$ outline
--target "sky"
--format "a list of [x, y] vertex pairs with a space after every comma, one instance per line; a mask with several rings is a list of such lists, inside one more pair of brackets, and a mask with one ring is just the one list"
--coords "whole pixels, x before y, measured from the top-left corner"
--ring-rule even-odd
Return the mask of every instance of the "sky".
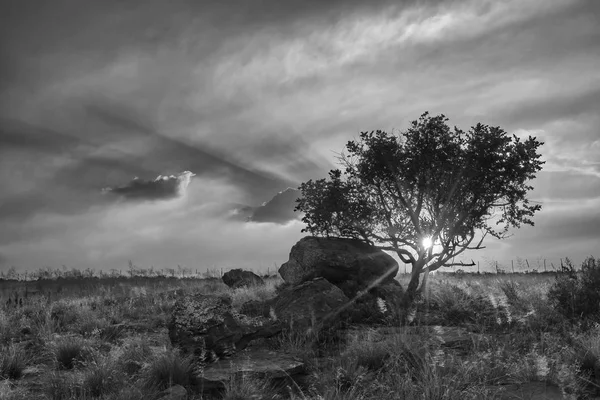
[[545, 143], [540, 150], [546, 162], [530, 196], [544, 207], [534, 218], [535, 226], [513, 230], [511, 239], [485, 241], [486, 249], [464, 254], [466, 260], [480, 261], [482, 268], [496, 260], [505, 265], [515, 260], [556, 262], [566, 255], [577, 262], [590, 255], [600, 257], [600, 5], [594, 0], [413, 1], [221, 0], [104, 0], [55, 0], [47, 3], [6, 0], [0, 20], [0, 271], [13, 266], [22, 271], [49, 267], [125, 269], [129, 260], [143, 268], [244, 268], [270, 272], [286, 261], [292, 245], [303, 236], [301, 221], [249, 222], [235, 216], [233, 205], [259, 206], [289, 187], [296, 188], [303, 181], [325, 177], [345, 143], [367, 130], [403, 130], [424, 112], [447, 115], [451, 123], [465, 130], [479, 122], [502, 128], [521, 137], [534, 136]]

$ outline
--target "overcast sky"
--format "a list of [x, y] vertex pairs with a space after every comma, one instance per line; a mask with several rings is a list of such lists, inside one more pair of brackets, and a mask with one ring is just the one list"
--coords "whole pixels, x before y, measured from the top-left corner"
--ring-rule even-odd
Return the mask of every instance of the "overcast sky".
[[510, 240], [487, 242], [488, 249], [465, 255], [476, 260], [499, 260], [571, 257], [579, 262], [587, 255], [600, 255], [600, 3], [593, 0], [417, 1], [217, 0], [62, 0], [30, 2], [7, 0], [0, 17], [0, 268], [36, 269], [40, 267], [126, 268], [128, 259], [143, 267], [233, 268], [272, 269], [287, 260], [290, 247], [303, 236], [300, 224], [247, 223], [228, 217], [226, 203], [259, 205], [283, 190], [308, 179], [325, 177], [345, 143], [366, 129], [403, 130], [424, 111], [447, 114], [451, 124], [466, 130], [479, 121], [521, 136], [533, 135], [546, 143], [541, 149], [546, 162], [530, 197], [544, 205], [533, 226], [518, 230]]

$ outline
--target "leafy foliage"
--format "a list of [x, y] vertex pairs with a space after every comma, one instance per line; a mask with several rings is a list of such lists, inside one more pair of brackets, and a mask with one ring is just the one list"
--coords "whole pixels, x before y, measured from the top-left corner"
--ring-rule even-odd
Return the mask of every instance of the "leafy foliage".
[[[480, 249], [484, 237], [489, 234], [497, 238], [505, 238], [510, 227], [518, 227], [522, 224], [533, 225], [532, 217], [542, 206], [538, 204], [531, 204], [525, 195], [533, 188], [527, 184], [541, 168], [542, 162], [537, 150], [542, 143], [531, 137], [524, 141], [514, 135], [510, 136], [499, 127], [492, 127], [478, 123], [467, 132], [449, 128], [445, 115], [433, 116], [425, 113], [417, 120], [412, 122], [408, 130], [396, 136], [380, 130], [361, 133], [359, 141], [349, 141], [346, 146], [347, 153], [339, 156], [343, 169], [330, 170], [328, 179], [310, 180], [299, 185], [303, 196], [297, 200], [296, 210], [304, 213], [305, 231], [317, 236], [333, 236], [359, 239], [385, 250], [395, 251], [403, 262], [412, 264], [416, 277], [427, 267], [431, 271], [445, 265], [453, 265], [453, 258], [468, 249]], [[423, 242], [426, 238], [431, 239], [435, 246], [426, 246]]]
[[555, 284], [548, 290], [548, 298], [553, 306], [560, 312], [568, 318], [572, 320], [600, 317], [600, 259], [594, 259], [594, 257], [588, 257], [582, 264], [581, 272], [576, 271], [570, 260], [566, 257], [565, 264], [561, 266], [564, 273], [557, 275]]

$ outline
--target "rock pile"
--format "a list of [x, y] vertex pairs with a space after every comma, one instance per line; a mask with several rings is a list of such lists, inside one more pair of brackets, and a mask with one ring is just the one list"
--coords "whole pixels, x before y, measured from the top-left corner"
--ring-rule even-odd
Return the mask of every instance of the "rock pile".
[[[233, 312], [231, 299], [223, 296], [196, 294], [176, 300], [168, 326], [171, 343], [187, 354], [192, 354], [197, 361], [197, 371], [205, 387], [221, 389], [230, 377], [240, 373], [252, 373], [277, 378], [282, 370], [289, 376], [300, 374], [304, 367], [297, 359], [256, 346], [249, 346], [252, 341], [286, 332], [320, 340], [339, 333], [347, 321], [360, 322], [369, 322], [387, 318], [399, 306], [403, 288], [393, 279], [398, 270], [398, 265], [391, 256], [360, 241], [348, 239], [305, 237], [292, 247], [289, 260], [278, 270], [285, 282], [275, 297], [266, 301], [251, 301], [242, 305], [239, 313]], [[252, 272], [240, 270], [233, 270], [223, 275], [223, 282], [233, 288], [263, 284], [263, 280]]]
[[269, 337], [278, 334], [281, 330], [280, 324], [271, 321], [265, 318], [245, 318], [232, 312], [231, 299], [227, 297], [208, 295], [198, 293], [189, 297], [183, 297], [177, 300], [174, 306], [168, 326], [170, 340], [173, 345], [179, 347], [185, 354], [193, 354], [200, 365], [216, 361], [222, 358], [226, 358], [245, 348], [254, 339]]
[[398, 318], [398, 312], [401, 308], [403, 293], [402, 287], [394, 278], [398, 271], [398, 264], [391, 256], [375, 247], [356, 239], [332, 238], [321, 238], [309, 236], [300, 240], [292, 247], [288, 261], [281, 266], [279, 272], [285, 282], [291, 285], [297, 285], [315, 278], [323, 278], [340, 289], [346, 296], [354, 302], [346, 314], [352, 322], [365, 322], [370, 323], [388, 321]]

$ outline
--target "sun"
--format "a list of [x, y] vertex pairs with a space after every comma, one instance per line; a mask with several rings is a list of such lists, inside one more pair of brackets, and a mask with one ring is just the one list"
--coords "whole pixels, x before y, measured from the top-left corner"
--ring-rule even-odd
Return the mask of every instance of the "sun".
[[433, 241], [431, 237], [426, 237], [422, 240], [422, 244], [425, 249], [428, 249], [432, 247], [433, 245]]

